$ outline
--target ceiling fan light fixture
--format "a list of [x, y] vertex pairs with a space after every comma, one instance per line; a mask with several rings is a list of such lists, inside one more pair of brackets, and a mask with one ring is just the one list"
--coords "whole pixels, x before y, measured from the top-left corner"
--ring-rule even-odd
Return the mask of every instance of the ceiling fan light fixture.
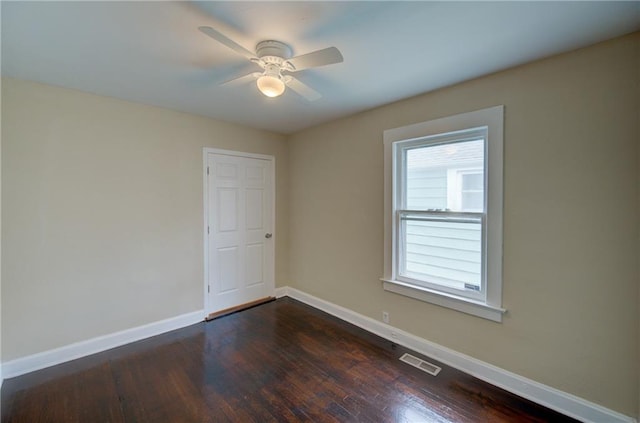
[[269, 75], [261, 75], [257, 80], [257, 86], [261, 93], [268, 97], [277, 97], [283, 94], [285, 90], [285, 83], [279, 78], [275, 76]]
[[251, 62], [263, 69], [264, 73], [254, 72], [227, 81], [220, 85], [245, 82], [256, 78], [257, 87], [262, 94], [268, 97], [279, 97], [287, 88], [311, 102], [317, 100], [322, 97], [318, 92], [290, 74], [304, 70], [343, 62], [343, 56], [335, 46], [292, 57], [292, 48], [286, 44], [276, 40], [265, 40], [258, 43], [255, 49], [255, 53], [243, 47], [212, 27], [203, 26], [198, 29], [206, 35], [239, 54], [245, 57]]

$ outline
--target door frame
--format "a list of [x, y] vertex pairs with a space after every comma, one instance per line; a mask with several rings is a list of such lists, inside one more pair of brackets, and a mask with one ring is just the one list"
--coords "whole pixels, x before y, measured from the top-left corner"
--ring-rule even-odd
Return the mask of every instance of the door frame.
[[209, 224], [208, 219], [209, 217], [208, 154], [215, 154], [271, 161], [271, 171], [269, 176], [271, 179], [271, 189], [270, 195], [272, 196], [271, 209], [271, 228], [273, 248], [271, 271], [270, 282], [267, 286], [270, 296], [275, 296], [275, 275], [276, 253], [276, 241], [277, 237], [276, 224], [276, 181], [275, 177], [276, 171], [275, 167], [276, 163], [275, 156], [252, 153], [240, 151], [220, 149], [216, 148], [204, 147], [203, 152], [203, 233], [204, 255], [204, 282], [203, 286], [204, 304], [204, 318], [208, 317], [212, 308], [212, 304], [210, 304], [209, 285], [209, 241], [208, 230]]

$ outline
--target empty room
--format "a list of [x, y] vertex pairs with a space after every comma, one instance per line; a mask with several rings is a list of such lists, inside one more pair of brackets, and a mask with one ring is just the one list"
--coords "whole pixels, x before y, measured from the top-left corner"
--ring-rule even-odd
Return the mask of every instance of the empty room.
[[412, 2], [7, 1], [1, 1], [0, 408], [1, 422], [553, 422], [638, 423], [640, 412], [640, 1], [540, 2]]

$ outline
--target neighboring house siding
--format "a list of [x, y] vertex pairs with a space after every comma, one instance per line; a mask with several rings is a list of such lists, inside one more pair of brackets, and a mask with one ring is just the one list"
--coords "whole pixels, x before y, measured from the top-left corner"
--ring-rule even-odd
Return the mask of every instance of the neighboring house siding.
[[[424, 279], [456, 289], [464, 289], [465, 283], [479, 287], [481, 282], [481, 224], [420, 221], [410, 221], [406, 221], [406, 275], [417, 274], [417, 279]], [[407, 210], [445, 209], [454, 207], [447, 203], [452, 196], [451, 190], [461, 190], [452, 179], [456, 174], [456, 169], [476, 167], [482, 169], [483, 143], [471, 142], [452, 145], [413, 149], [408, 160], [407, 189]], [[458, 166], [451, 166], [452, 157]]]
[[445, 167], [438, 169], [418, 169], [412, 170], [407, 182], [407, 191], [408, 195], [407, 200], [407, 209], [413, 210], [430, 209], [443, 209], [447, 207], [447, 171]]
[[464, 282], [479, 286], [481, 269], [481, 228], [480, 224], [432, 222], [407, 222], [407, 271], [437, 277], [439, 282], [458, 289], [464, 289]]

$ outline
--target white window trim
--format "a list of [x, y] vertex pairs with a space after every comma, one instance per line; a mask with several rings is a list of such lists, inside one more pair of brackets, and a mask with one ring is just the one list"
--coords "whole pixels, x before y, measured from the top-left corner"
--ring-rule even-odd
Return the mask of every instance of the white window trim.
[[[384, 131], [384, 274], [381, 279], [385, 290], [449, 308], [498, 322], [502, 321], [503, 314], [507, 311], [502, 307], [502, 247], [503, 239], [502, 226], [503, 204], [503, 157], [504, 105], [493, 107]], [[486, 265], [486, 303], [398, 281], [394, 261], [398, 249], [396, 227], [393, 223], [396, 202], [393, 179], [396, 170], [393, 144], [398, 141], [403, 141], [485, 126], [488, 130], [486, 165], [488, 184], [486, 210], [487, 214]]]

